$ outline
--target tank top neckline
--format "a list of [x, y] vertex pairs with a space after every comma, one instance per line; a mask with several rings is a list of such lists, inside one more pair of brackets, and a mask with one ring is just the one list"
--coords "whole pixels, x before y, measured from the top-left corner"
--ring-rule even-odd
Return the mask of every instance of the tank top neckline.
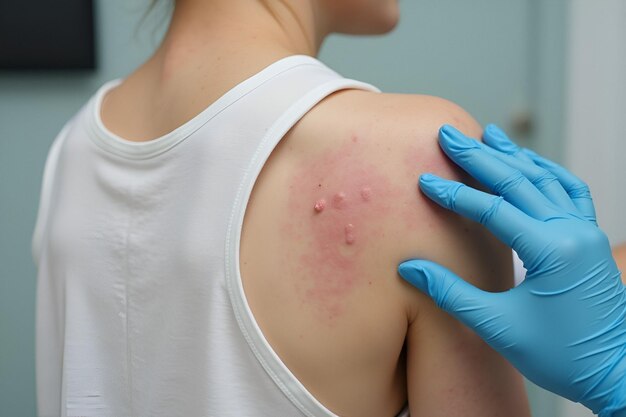
[[149, 159], [166, 152], [186, 139], [199, 128], [240, 99], [264, 83], [283, 72], [300, 65], [310, 65], [325, 66], [322, 62], [311, 56], [298, 54], [284, 57], [270, 64], [256, 73], [240, 82], [210, 104], [189, 120], [168, 133], [147, 141], [132, 141], [124, 138], [110, 131], [104, 124], [101, 117], [101, 107], [106, 93], [125, 81], [123, 77], [116, 78], [108, 81], [101, 85], [91, 99], [87, 108], [90, 137], [94, 143], [104, 150], [108, 152], [127, 159]]

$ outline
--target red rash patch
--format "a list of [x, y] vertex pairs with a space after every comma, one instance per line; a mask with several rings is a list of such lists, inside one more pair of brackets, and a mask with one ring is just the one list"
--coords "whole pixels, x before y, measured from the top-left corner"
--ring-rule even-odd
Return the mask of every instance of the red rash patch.
[[423, 173], [429, 172], [445, 178], [458, 180], [459, 176], [453, 165], [436, 143], [436, 138], [433, 138], [433, 145], [426, 143], [416, 144], [407, 149], [404, 159], [405, 172], [406, 178], [411, 180], [414, 185], [414, 190], [411, 194], [409, 203], [403, 209], [401, 215], [405, 226], [408, 233], [420, 232], [425, 226], [423, 220], [424, 216], [431, 216], [436, 213], [436, 218], [444, 220], [442, 216], [446, 211], [442, 209], [423, 194], [419, 187], [419, 176]]
[[299, 165], [289, 184], [289, 218], [285, 219], [282, 232], [286, 241], [303, 242], [303, 253], [299, 256], [289, 258], [290, 267], [297, 283], [298, 293], [303, 302], [314, 306], [318, 313], [325, 318], [333, 319], [342, 313], [347, 297], [355, 287], [362, 284], [367, 285], [364, 251], [370, 242], [376, 239], [383, 231], [382, 219], [389, 214], [390, 209], [397, 201], [402, 192], [394, 191], [389, 180], [379, 167], [366, 161], [367, 140], [352, 135], [339, 147], [309, 158]]

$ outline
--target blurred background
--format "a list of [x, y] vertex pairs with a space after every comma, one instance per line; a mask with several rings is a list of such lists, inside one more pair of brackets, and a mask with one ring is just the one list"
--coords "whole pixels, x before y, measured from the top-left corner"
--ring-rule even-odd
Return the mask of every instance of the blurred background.
[[[626, 151], [626, 124], [621, 123], [626, 116], [626, 0], [403, 0], [401, 23], [392, 34], [378, 37], [331, 36], [323, 47], [320, 59], [344, 76], [370, 82], [384, 91], [438, 95], [459, 103], [483, 124], [496, 122], [521, 143], [567, 166], [590, 184], [598, 211], [599, 222], [614, 243], [626, 241], [626, 224], [624, 220], [626, 165], [620, 160]], [[94, 0], [93, 5], [93, 41], [93, 50], [74, 62], [74, 69], [61, 69], [51, 66], [16, 68], [11, 46], [34, 39], [43, 42], [46, 34], [12, 36], [7, 33], [9, 0], [0, 0], [0, 417], [35, 417], [34, 320], [36, 277], [30, 246], [38, 204], [44, 164], [49, 147], [63, 125], [105, 81], [127, 75], [154, 52], [167, 26], [170, 11], [166, 3], [143, 18], [148, 6], [148, 0]], [[580, 417], [592, 415], [580, 407], [527, 383], [534, 417]], [[74, 25], [88, 31], [79, 15]], [[60, 49], [55, 56], [47, 57], [49, 65], [64, 51]], [[40, 28], [44, 23], [29, 22]], [[62, 7], [63, 1], [52, 3]]]

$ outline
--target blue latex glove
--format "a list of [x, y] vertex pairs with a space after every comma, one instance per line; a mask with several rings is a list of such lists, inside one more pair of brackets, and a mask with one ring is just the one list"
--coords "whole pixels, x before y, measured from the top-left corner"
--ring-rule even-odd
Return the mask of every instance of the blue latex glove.
[[581, 403], [602, 417], [626, 415], [626, 294], [606, 236], [596, 225], [594, 207], [587, 186], [564, 168], [512, 143], [501, 130], [490, 124], [484, 133], [484, 144], [468, 138], [449, 125], [440, 129], [440, 145], [449, 157], [498, 196], [479, 191], [460, 183], [425, 174], [420, 177], [420, 187], [427, 196], [445, 208], [479, 222], [517, 252], [527, 270], [526, 279], [519, 286], [502, 293], [485, 292], [473, 286], [441, 266], [425, 260], [410, 260], [399, 265], [399, 274], [432, 298], [438, 306], [471, 328], [531, 381], [570, 400]]

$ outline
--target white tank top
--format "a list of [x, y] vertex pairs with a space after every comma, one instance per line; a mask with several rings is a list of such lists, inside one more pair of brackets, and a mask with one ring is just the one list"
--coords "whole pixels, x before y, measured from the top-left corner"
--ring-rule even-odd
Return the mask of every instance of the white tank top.
[[[125, 141], [105, 128], [100, 118], [100, 104], [105, 93], [123, 80], [118, 78], [105, 83], [65, 125], [52, 144], [45, 165], [38, 214], [32, 241], [33, 258], [37, 265], [36, 362], [38, 413], [40, 417], [180, 417], [335, 416], [307, 391], [270, 347], [246, 303], [239, 271], [239, 243], [245, 209], [256, 178], [276, 144], [305, 113], [326, 96], [340, 89], [354, 88], [380, 92], [375, 86], [344, 78], [311, 56], [295, 55], [281, 59], [234, 87], [188, 122], [160, 138], [146, 142]], [[409, 416], [406, 408], [400, 415]]]

